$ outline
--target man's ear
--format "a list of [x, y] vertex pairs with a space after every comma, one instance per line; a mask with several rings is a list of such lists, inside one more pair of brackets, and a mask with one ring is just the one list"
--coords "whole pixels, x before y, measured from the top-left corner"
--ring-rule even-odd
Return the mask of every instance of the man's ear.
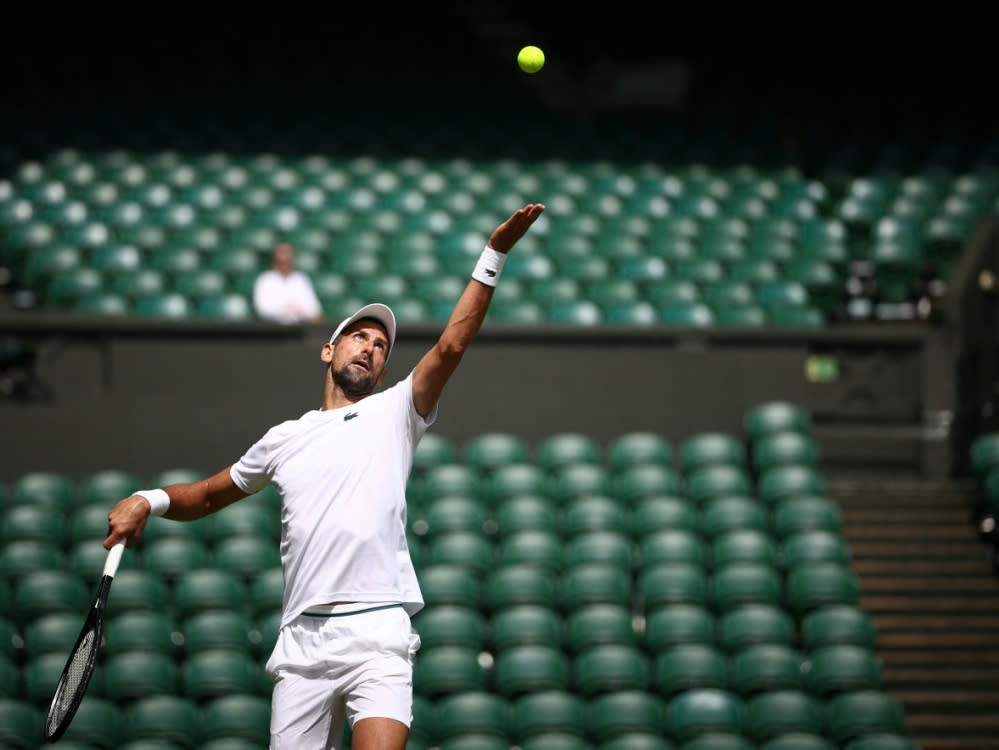
[[320, 356], [322, 362], [329, 364], [328, 363], [332, 362], [335, 345], [328, 342], [324, 343]]

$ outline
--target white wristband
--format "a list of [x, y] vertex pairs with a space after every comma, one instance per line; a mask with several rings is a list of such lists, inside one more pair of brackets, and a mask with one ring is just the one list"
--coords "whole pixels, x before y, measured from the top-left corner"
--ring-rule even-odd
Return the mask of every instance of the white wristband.
[[496, 287], [506, 259], [506, 254], [497, 251], [487, 245], [482, 252], [474, 269], [472, 274], [472, 278], [482, 283], [492, 287]]
[[170, 507], [170, 498], [166, 491], [162, 489], [154, 489], [152, 490], [143, 490], [137, 491], [133, 494], [144, 497], [150, 504], [151, 510], [150, 515], [163, 516]]

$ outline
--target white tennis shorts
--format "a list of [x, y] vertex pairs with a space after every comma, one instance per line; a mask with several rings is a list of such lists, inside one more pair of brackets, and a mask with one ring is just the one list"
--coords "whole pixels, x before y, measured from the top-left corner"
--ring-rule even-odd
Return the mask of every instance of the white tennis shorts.
[[273, 682], [270, 750], [340, 750], [345, 722], [352, 727], [356, 721], [371, 717], [385, 717], [411, 725], [413, 704], [412, 691], [413, 660], [421, 642], [402, 605], [331, 616], [299, 615], [279, 632], [276, 645], [265, 667]]

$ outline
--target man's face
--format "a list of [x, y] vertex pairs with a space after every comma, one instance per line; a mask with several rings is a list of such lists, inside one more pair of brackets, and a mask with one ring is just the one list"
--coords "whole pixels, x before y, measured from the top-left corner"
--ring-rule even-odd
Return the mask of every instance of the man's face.
[[290, 247], [281, 245], [275, 250], [274, 259], [274, 268], [284, 275], [288, 275], [293, 269], [294, 256], [293, 251]]
[[349, 396], [356, 397], [370, 395], [384, 378], [389, 346], [387, 334], [383, 326], [374, 320], [365, 319], [357, 321], [345, 329], [333, 344], [324, 344], [323, 361], [330, 363], [333, 381]]

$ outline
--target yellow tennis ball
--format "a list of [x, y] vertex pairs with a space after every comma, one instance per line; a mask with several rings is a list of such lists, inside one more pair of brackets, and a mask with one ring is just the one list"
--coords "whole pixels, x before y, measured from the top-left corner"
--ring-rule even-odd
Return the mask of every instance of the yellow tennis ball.
[[535, 46], [525, 46], [518, 54], [517, 60], [519, 66], [524, 72], [533, 74], [541, 70], [545, 63], [545, 57], [543, 51], [539, 48]]

